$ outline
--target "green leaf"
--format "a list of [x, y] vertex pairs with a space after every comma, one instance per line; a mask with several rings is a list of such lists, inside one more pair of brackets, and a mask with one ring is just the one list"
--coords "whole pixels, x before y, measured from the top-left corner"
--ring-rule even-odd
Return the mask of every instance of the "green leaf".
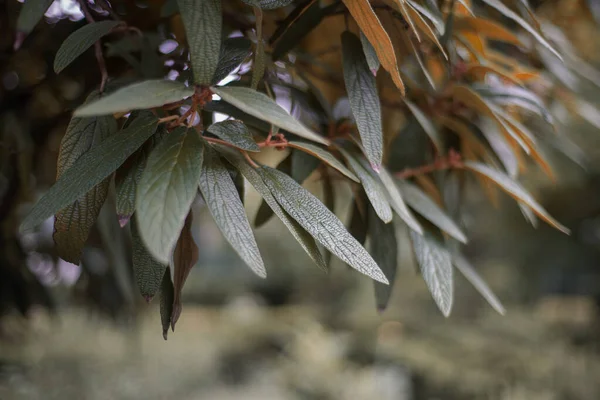
[[462, 254], [454, 254], [452, 257], [453, 264], [465, 277], [494, 309], [500, 314], [504, 315], [506, 310], [500, 301], [471, 264]]
[[364, 54], [369, 68], [374, 76], [376, 75], [378, 70], [380, 66], [380, 63], [375, 50], [362, 31], [360, 33], [360, 38], [363, 49]]
[[518, 201], [523, 203], [532, 209], [535, 214], [550, 225], [566, 234], [570, 234], [570, 230], [550, 216], [546, 210], [540, 205], [534, 199], [519, 183], [515, 181], [505, 174], [486, 165], [477, 162], [467, 161], [465, 163], [465, 167], [491, 180], [502, 188], [507, 193]]
[[229, 38], [224, 41], [221, 47], [219, 59], [215, 72], [211, 81], [215, 85], [225, 78], [239, 66], [246, 58], [250, 56], [252, 43], [250, 40], [244, 37], [236, 37], [232, 38]]
[[274, 61], [278, 60], [299, 44], [305, 36], [319, 25], [323, 19], [325, 10], [320, 7], [319, 1], [312, 0], [301, 4], [295, 8], [281, 24], [271, 37], [270, 43], [275, 45], [273, 49], [272, 58]]
[[72, 33], [62, 44], [56, 54], [54, 61], [54, 72], [59, 73], [78, 57], [82, 54], [99, 40], [110, 32], [115, 27], [121, 22], [108, 20], [106, 21], [96, 22], [88, 24]]
[[212, 83], [212, 79], [218, 66], [221, 45], [222, 21], [221, 0], [178, 0], [178, 5], [185, 29], [191, 58], [192, 69], [194, 74], [195, 83], [203, 85], [208, 85]]
[[350, 223], [349, 221], [348, 230], [359, 243], [364, 246], [367, 236], [369, 217], [368, 219], [367, 211], [362, 209], [366, 204], [368, 200], [363, 190], [356, 195], [358, 196], [353, 203], [351, 210]]
[[437, 151], [439, 154], [443, 153], [444, 148], [442, 139], [439, 132], [433, 122], [432, 119], [425, 115], [422, 110], [413, 103], [406, 98], [402, 98], [404, 102], [414, 116], [417, 121], [421, 126], [425, 132], [429, 137], [435, 146]]
[[378, 170], [381, 166], [383, 151], [383, 139], [381, 115], [380, 102], [374, 75], [370, 71], [369, 66], [362, 50], [362, 45], [359, 38], [348, 30], [342, 34], [342, 47], [344, 79], [351, 107], [366, 155], [373, 169]]
[[217, 153], [211, 148], [207, 148], [204, 165], [199, 181], [200, 190], [207, 204], [208, 208], [216, 223], [225, 238], [242, 259], [261, 279], [266, 277], [265, 267], [253, 233], [246, 215], [244, 207], [239, 197], [235, 186], [227, 170], [220, 161]]
[[396, 276], [398, 249], [394, 223], [385, 223], [377, 217], [372, 207], [368, 207], [369, 211], [368, 226], [370, 241], [370, 248], [373, 258], [380, 267], [390, 283], [387, 286], [374, 281], [375, 289], [375, 295], [377, 308], [381, 312], [387, 307], [393, 288]]
[[325, 138], [312, 131], [291, 116], [286, 110], [281, 107], [273, 100], [264, 94], [248, 88], [242, 87], [212, 87], [211, 90], [225, 101], [240, 109], [242, 111], [262, 120], [263, 120], [299, 136], [322, 144], [328, 145], [329, 141]]
[[491, 119], [484, 116], [480, 116], [478, 126], [482, 134], [486, 139], [489, 145], [500, 161], [511, 178], [517, 178], [519, 171], [518, 159], [512, 148], [501, 131], [499, 126]]
[[137, 224], [131, 224], [132, 251], [133, 271], [133, 275], [141, 294], [147, 302], [150, 302], [160, 289], [167, 266], [159, 262], [153, 258], [146, 248], [138, 232]]
[[306, 179], [316, 170], [321, 163], [321, 160], [305, 152], [296, 149], [292, 149], [290, 156], [290, 169], [288, 173], [294, 180], [300, 184], [303, 184]]
[[412, 240], [416, 258], [421, 270], [422, 275], [438, 307], [447, 318], [450, 314], [453, 301], [453, 272], [450, 254], [444, 246], [429, 232], [420, 235], [411, 230], [410, 235]]
[[166, 0], [163, 4], [160, 10], [160, 17], [163, 18], [167, 18], [172, 16], [178, 13], [179, 11], [177, 0]]
[[57, 181], [36, 204], [21, 224], [20, 231], [30, 230], [40, 224], [60, 210], [77, 200], [112, 173], [155, 132], [157, 125], [157, 120], [152, 114], [145, 114], [138, 118], [127, 128], [109, 137], [77, 159], [70, 168], [65, 171]]
[[467, 238], [458, 225], [428, 196], [418, 187], [406, 181], [397, 181], [404, 198], [410, 207], [416, 211], [439, 228], [447, 233], [462, 243], [467, 243]]
[[180, 127], [169, 133], [154, 149], [150, 154], [145, 168], [137, 188], [136, 201], [136, 218], [141, 236], [149, 252], [159, 261], [168, 264], [170, 258], [193, 201], [197, 193], [197, 184], [202, 168], [204, 148], [203, 143], [196, 130]]
[[187, 87], [181, 82], [162, 80], [148, 80], [142, 82], [136, 83], [120, 89], [94, 102], [84, 105], [76, 110], [74, 115], [79, 117], [111, 114], [133, 110], [154, 108], [182, 100], [194, 94], [194, 89]]
[[252, 6], [259, 6], [261, 9], [268, 10], [284, 7], [292, 3], [294, 0], [241, 0], [245, 3]]
[[43, 17], [45, 13], [53, 2], [53, 0], [26, 0], [22, 6], [17, 21], [17, 31], [25, 34], [29, 34]]
[[409, 210], [404, 201], [403, 197], [394, 180], [386, 168], [382, 168], [379, 174], [382, 183], [388, 193], [391, 207], [404, 222], [414, 231], [420, 234], [423, 232], [422, 227]]
[[[265, 59], [266, 57], [265, 53], [262, 29], [263, 21], [263, 13], [261, 9], [255, 5], [253, 8], [256, 19], [256, 27], [257, 43], [255, 51], [255, 56], [251, 80], [251, 88], [255, 90], [257, 89], [260, 81], [263, 77], [265, 72], [266, 63]], [[255, 3], [259, 3], [256, 0]]]
[[360, 272], [382, 283], [389, 283], [383, 273], [369, 254], [346, 229], [340, 220], [330, 211], [313, 195], [297, 183], [289, 176], [269, 167], [263, 167], [258, 170], [267, 186], [281, 207], [322, 245], [343, 261]]
[[354, 173], [349, 170], [336, 158], [332, 154], [325, 150], [315, 145], [308, 143], [299, 142], [295, 141], [290, 141], [287, 146], [298, 149], [310, 154], [318, 158], [344, 175], [349, 178], [356, 182], [359, 182], [359, 180]]
[[171, 318], [171, 327], [173, 331], [176, 323], [181, 315], [182, 309], [181, 293], [191, 270], [197, 262], [199, 257], [199, 251], [193, 239], [191, 231], [192, 216], [190, 211], [187, 217], [183, 228], [180, 235], [173, 255], [174, 275], [174, 291], [173, 310]]
[[167, 340], [168, 330], [171, 322], [173, 310], [174, 294], [174, 290], [173, 283], [171, 277], [170, 267], [167, 267], [164, 274], [161, 285], [160, 297], [160, 310], [161, 320], [163, 335], [164, 340]]
[[[59, 211], [55, 216], [53, 237], [58, 255], [63, 259], [74, 264], [79, 264], [82, 250], [92, 227], [94, 225], [107, 196], [110, 179], [105, 179], [71, 204]], [[87, 152], [96, 147], [104, 140], [117, 131], [118, 127], [115, 119], [111, 116], [105, 117], [79, 118], [72, 118], [65, 134], [62, 139], [57, 162], [57, 179]], [[97, 93], [93, 93], [88, 99], [97, 97]]]
[[[263, 199], [255, 217], [254, 226], [258, 228], [266, 223], [274, 214], [272, 207]], [[282, 172], [293, 177], [291, 173], [293, 160], [292, 155], [288, 155], [277, 167], [277, 169]], [[306, 156], [313, 160], [315, 159], [312, 157]], [[298, 183], [303, 184], [300, 181], [296, 180]], [[297, 150], [292, 150], [292, 154], [296, 151]]]
[[281, 220], [301, 246], [317, 266], [324, 270], [327, 269], [321, 253], [312, 236], [284, 211], [274, 197], [257, 171], [253, 168], [237, 153], [219, 146], [218, 149], [234, 167], [238, 169], [263, 198], [265, 202]]
[[256, 152], [260, 151], [260, 148], [254, 140], [251, 133], [243, 122], [239, 120], [226, 120], [210, 125], [207, 130], [210, 133], [240, 149]]
[[377, 178], [368, 170], [364, 167], [354, 154], [352, 154], [345, 150], [340, 148], [340, 151], [358, 177], [370, 202], [380, 219], [386, 223], [389, 223], [393, 217], [391, 208], [386, 195], [386, 191], [381, 181]]

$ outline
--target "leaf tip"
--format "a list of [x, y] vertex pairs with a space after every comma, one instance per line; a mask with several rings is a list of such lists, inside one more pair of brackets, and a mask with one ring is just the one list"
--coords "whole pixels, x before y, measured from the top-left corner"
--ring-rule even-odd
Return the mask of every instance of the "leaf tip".
[[182, 310], [182, 307], [180, 302], [173, 304], [173, 310], [171, 316], [171, 329], [174, 333], [174, 329], [177, 322], [181, 314]]
[[16, 51], [19, 50], [25, 39], [27, 35], [26, 33], [21, 31], [17, 31], [15, 36], [15, 40], [13, 44], [13, 48], [15, 52]]
[[376, 164], [372, 162], [370, 164], [372, 169], [378, 174], [381, 172], [381, 164]]
[[127, 224], [129, 221], [131, 216], [125, 215], [118, 215], [118, 221], [121, 228], [124, 228]]
[[152, 301], [153, 297], [152, 295], [146, 294], [144, 295], [143, 296], [143, 297], [147, 304], [148, 304]]
[[166, 342], [168, 338], [168, 329], [163, 329], [163, 338]]

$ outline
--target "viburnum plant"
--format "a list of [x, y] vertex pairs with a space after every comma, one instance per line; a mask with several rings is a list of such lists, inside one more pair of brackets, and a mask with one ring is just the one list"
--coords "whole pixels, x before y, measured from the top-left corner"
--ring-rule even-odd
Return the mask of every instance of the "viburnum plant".
[[[378, 308], [386, 308], [396, 275], [397, 257], [396, 225], [408, 229], [416, 260], [437, 305], [445, 316], [451, 314], [454, 264], [500, 312], [503, 308], [459, 251], [468, 238], [459, 222], [462, 188], [469, 177], [474, 175], [494, 202], [496, 186], [515, 198], [527, 219], [535, 223], [537, 217], [565, 233], [569, 230], [551, 217], [516, 180], [530, 158], [552, 177], [553, 172], [542, 150], [544, 137], [560, 149], [552, 118], [543, 100], [557, 84], [544, 67], [548, 62], [570, 68], [547, 37], [526, 0], [513, 1], [511, 8], [498, 0], [471, 1], [399, 0], [296, 1], [292, 0], [168, 0], [163, 7], [164, 18], [180, 15], [185, 30], [162, 31], [163, 38], [178, 42], [166, 56], [158, 56], [158, 32], [143, 32], [121, 20], [107, 0], [90, 3], [79, 1], [88, 24], [68, 36], [56, 55], [54, 67], [57, 74], [93, 46], [101, 74], [98, 87], [76, 111], [61, 142], [56, 181], [22, 221], [21, 230], [31, 230], [54, 215], [54, 238], [59, 257], [76, 264], [114, 179], [116, 214], [122, 227], [129, 225], [132, 237], [134, 273], [142, 295], [149, 301], [160, 292], [164, 336], [181, 315], [180, 292], [199, 254], [191, 234], [191, 204], [200, 196], [224, 236], [245, 263], [261, 278], [267, 275], [243, 202], [246, 181], [263, 197], [254, 225], [259, 226], [276, 214], [317, 266], [327, 271], [331, 254], [374, 280]], [[348, 183], [354, 194], [347, 226], [334, 214], [334, 180]], [[324, 39], [333, 46], [312, 54], [304, 39], [315, 30], [333, 22], [343, 24], [340, 36]], [[26, 0], [19, 19], [20, 42], [49, 6], [46, 0]], [[257, 162], [256, 155], [268, 147], [287, 152], [277, 169]], [[126, 72], [113, 77], [104, 60], [107, 56], [122, 56], [131, 66]], [[323, 202], [301, 185], [314, 172], [324, 186]], [[545, 124], [542, 133], [529, 130], [524, 118], [537, 118]], [[332, 100], [323, 82], [343, 93]], [[324, 57], [340, 59], [340, 66], [322, 61]], [[404, 117], [388, 123], [390, 114]], [[370, 253], [363, 247], [369, 237]]]

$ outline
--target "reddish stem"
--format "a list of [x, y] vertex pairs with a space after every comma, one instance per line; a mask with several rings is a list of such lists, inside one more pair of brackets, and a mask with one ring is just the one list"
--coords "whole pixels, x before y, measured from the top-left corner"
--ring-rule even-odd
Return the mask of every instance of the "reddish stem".
[[447, 157], [439, 158], [431, 164], [430, 164], [415, 168], [408, 168], [395, 174], [395, 176], [402, 179], [406, 179], [431, 173], [435, 171], [438, 171], [450, 169], [460, 169], [464, 167], [460, 154], [452, 149], [450, 149]]

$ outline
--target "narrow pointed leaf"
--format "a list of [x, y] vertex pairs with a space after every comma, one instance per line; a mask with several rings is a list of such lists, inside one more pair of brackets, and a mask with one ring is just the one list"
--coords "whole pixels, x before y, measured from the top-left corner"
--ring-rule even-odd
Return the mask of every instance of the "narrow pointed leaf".
[[288, 143], [289, 147], [295, 148], [310, 154], [318, 158], [323, 161], [328, 165], [334, 168], [347, 177], [351, 179], [356, 182], [360, 182], [356, 175], [349, 170], [336, 158], [332, 154], [325, 150], [315, 145], [308, 143], [298, 142], [292, 141]]
[[191, 229], [192, 217], [191, 212], [186, 219], [184, 226], [180, 234], [173, 256], [174, 278], [174, 289], [173, 310], [171, 320], [171, 327], [174, 332], [175, 325], [181, 315], [182, 307], [181, 295], [183, 287], [192, 268], [197, 263], [199, 256], [199, 251], [192, 237]]
[[403, 100], [406, 105], [414, 116], [425, 132], [429, 137], [435, 146], [438, 153], [443, 153], [444, 148], [442, 139], [439, 132], [431, 119], [425, 115], [423, 111], [415, 104], [408, 100], [409, 99], [404, 98]]
[[164, 340], [167, 340], [168, 332], [169, 327], [171, 323], [171, 319], [173, 311], [174, 291], [173, 283], [171, 277], [170, 267], [167, 267], [164, 274], [161, 285], [160, 296], [160, 312], [163, 336]]
[[[255, 219], [255, 227], [257, 228], [265, 224], [274, 214], [273, 208], [271, 206], [264, 198], [257, 212]], [[291, 154], [282, 161], [276, 168], [290, 176], [294, 179], [300, 184], [303, 182], [297, 179], [296, 179], [292, 173], [293, 157], [294, 153], [298, 153], [310, 159], [310, 161], [314, 160], [315, 158], [299, 151], [292, 150]], [[316, 169], [316, 167], [312, 170]]]
[[264, 94], [248, 88], [242, 87], [212, 87], [211, 90], [218, 95], [225, 101], [240, 109], [242, 111], [256, 117], [304, 138], [323, 144], [328, 145], [329, 141], [325, 138], [312, 131], [291, 116], [286, 110], [281, 107], [273, 100]]
[[26, 0], [22, 6], [17, 21], [17, 31], [26, 35], [32, 32], [34, 28], [44, 15], [54, 0]]
[[244, 150], [258, 152], [260, 148], [253, 138], [251, 133], [243, 122], [239, 120], [227, 120], [213, 124], [208, 127], [207, 131], [212, 134], [236, 147]]
[[555, 228], [569, 235], [570, 230], [550, 216], [546, 210], [540, 205], [534, 199], [521, 185], [503, 173], [484, 164], [469, 161], [465, 163], [465, 167], [491, 180], [499, 186], [512, 197], [530, 207], [537, 216]]
[[132, 250], [133, 274], [138, 287], [141, 294], [147, 302], [150, 302], [160, 289], [167, 266], [154, 259], [148, 251], [145, 246], [138, 231], [137, 224], [133, 223], [131, 226]]
[[177, 102], [190, 96], [194, 93], [194, 89], [186, 87], [182, 82], [163, 80], [148, 80], [142, 82], [136, 83], [120, 89], [92, 103], [86, 104], [75, 111], [74, 115], [79, 117], [111, 114], [133, 110], [154, 108], [170, 103]]
[[467, 32], [483, 36], [487, 38], [513, 44], [518, 46], [522, 45], [518, 37], [507, 28], [500, 24], [494, 21], [477, 17], [466, 17], [456, 17], [454, 21], [454, 27], [456, 31], [463, 32]]
[[315, 0], [311, 0], [297, 6], [285, 19], [271, 37], [270, 42], [271, 44], [275, 43], [272, 55], [273, 60], [278, 60], [299, 44], [305, 36], [319, 25], [323, 19], [325, 9], [320, 7], [320, 2]]
[[136, 119], [128, 128], [110, 136], [75, 161], [71, 167], [65, 171], [57, 181], [38, 202], [23, 221], [20, 227], [21, 231], [29, 230], [40, 224], [60, 210], [72, 203], [86, 193], [112, 173], [155, 132], [157, 125], [157, 120], [154, 116], [146, 114]]
[[378, 218], [376, 216], [373, 209], [369, 206], [369, 211], [372, 215], [369, 216], [368, 223], [370, 242], [370, 248], [373, 258], [382, 270], [389, 282], [388, 286], [374, 281], [376, 303], [377, 307], [380, 312], [386, 309], [389, 302], [396, 276], [398, 248], [394, 223], [386, 224]]
[[388, 194], [389, 194], [390, 204], [393, 209], [397, 214], [411, 229], [422, 235], [423, 229], [408, 208], [399, 189], [390, 173], [388, 172], [386, 168], [382, 168], [379, 174], [382, 183]]
[[268, 10], [284, 7], [292, 3], [293, 0], [241, 0], [246, 4], [254, 6], [259, 6], [261, 9]]
[[462, 254], [454, 254], [452, 257], [453, 264], [465, 277], [494, 309], [501, 315], [505, 314], [506, 310], [497, 297], [467, 259]]
[[420, 267], [422, 275], [438, 307], [447, 318], [450, 314], [453, 301], [453, 272], [450, 254], [440, 241], [434, 237], [431, 233], [425, 232], [422, 236], [410, 230], [410, 233], [417, 262]]
[[357, 194], [358, 198], [356, 198], [351, 209], [350, 221], [348, 226], [348, 230], [353, 237], [362, 245], [364, 246], [367, 236], [369, 218], [366, 209], [362, 211], [362, 207], [367, 208], [367, 204], [368, 200], [363, 191]]
[[222, 21], [221, 0], [178, 0], [178, 5], [185, 29], [189, 48], [193, 74], [195, 83], [203, 85], [211, 84], [214, 75], [219, 61], [221, 42]]
[[428, 196], [416, 186], [406, 181], [399, 181], [398, 184], [405, 200], [409, 206], [435, 225], [462, 243], [467, 243], [466, 236], [457, 224]]
[[121, 23], [116, 21], [107, 20], [107, 21], [96, 22], [88, 24], [72, 33], [62, 44], [56, 54], [54, 61], [54, 72], [59, 73], [78, 57], [82, 54], [99, 40], [110, 32], [115, 27]]
[[411, 3], [407, 2], [407, 10], [415, 24], [438, 48], [443, 55], [447, 61], [448, 57], [443, 47], [439, 41], [434, 31], [424, 19], [418, 11], [413, 7]]
[[343, 261], [360, 272], [382, 283], [388, 283], [387, 279], [369, 254], [346, 229], [340, 220], [330, 211], [313, 195], [288, 176], [274, 169], [267, 167], [263, 167], [258, 170], [269, 189], [282, 208], [320, 243]]
[[219, 60], [215, 72], [211, 81], [212, 84], [217, 84], [231, 73], [247, 58], [251, 55], [251, 50], [252, 42], [248, 39], [244, 37], [235, 37], [226, 39], [221, 46]]
[[251, 88], [256, 90], [261, 79], [263, 78], [265, 71], [266, 58], [264, 46], [263, 35], [262, 30], [263, 32], [263, 13], [260, 7], [258, 7], [255, 3], [253, 8], [256, 20], [256, 26], [257, 42], [255, 50], [255, 55], [253, 68], [251, 80]]
[[242, 259], [256, 274], [262, 278], [266, 277], [265, 267], [253, 233], [247, 218], [244, 207], [238, 195], [234, 184], [227, 170], [220, 161], [217, 153], [211, 148], [207, 147], [204, 164], [199, 181], [199, 186], [210, 212], [223, 235]]
[[376, 51], [362, 31], [360, 33], [360, 38], [366, 60], [369, 67], [374, 76], [376, 75], [378, 70], [379, 70], [380, 64]]
[[362, 46], [359, 38], [351, 32], [347, 31], [342, 34], [342, 46], [344, 79], [351, 107], [365, 152], [370, 163], [375, 170], [380, 169], [383, 153], [383, 138], [380, 101], [377, 90], [375, 78], [370, 71], [369, 66], [362, 50]]
[[192, 203], [197, 193], [197, 182], [200, 175], [203, 159], [203, 144], [195, 130], [180, 127], [168, 134], [154, 149], [151, 153], [137, 188], [136, 201], [136, 218], [140, 234], [149, 252], [159, 261], [166, 264], [168, 263]]

